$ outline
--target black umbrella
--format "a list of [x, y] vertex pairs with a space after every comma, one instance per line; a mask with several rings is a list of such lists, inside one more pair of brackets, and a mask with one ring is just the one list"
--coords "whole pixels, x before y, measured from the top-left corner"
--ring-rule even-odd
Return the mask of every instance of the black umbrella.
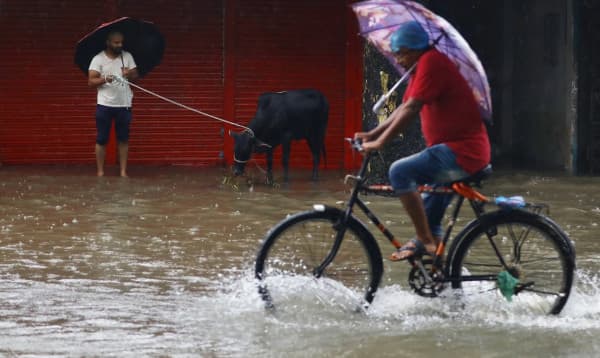
[[144, 76], [160, 63], [165, 49], [165, 40], [155, 24], [147, 21], [135, 19], [127, 17], [123, 17], [113, 21], [101, 24], [93, 31], [85, 36], [77, 43], [74, 60], [76, 64], [83, 72], [87, 76], [90, 63], [94, 56], [106, 48], [106, 39], [109, 32], [116, 30], [120, 31], [124, 36], [124, 49], [132, 54], [137, 65], [137, 69], [140, 76]]

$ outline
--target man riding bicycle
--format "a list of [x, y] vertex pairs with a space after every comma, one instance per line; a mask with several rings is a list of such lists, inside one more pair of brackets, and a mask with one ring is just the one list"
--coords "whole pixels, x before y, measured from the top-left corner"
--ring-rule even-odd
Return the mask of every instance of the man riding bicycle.
[[472, 91], [454, 63], [443, 54], [429, 44], [429, 36], [417, 21], [405, 23], [392, 35], [390, 45], [399, 64], [406, 69], [416, 66], [403, 97], [403, 102], [386, 120], [370, 131], [356, 133], [354, 138], [363, 140], [362, 146], [366, 152], [376, 150], [405, 130], [420, 113], [422, 130], [427, 148], [419, 153], [394, 161], [389, 170], [389, 179], [416, 229], [416, 238], [409, 241], [391, 255], [391, 260], [402, 260], [427, 254], [434, 255], [437, 244], [443, 235], [441, 223], [444, 213], [451, 200], [451, 195], [421, 195], [416, 191], [419, 184], [442, 184], [462, 180], [485, 168], [490, 163], [490, 146], [487, 132]]

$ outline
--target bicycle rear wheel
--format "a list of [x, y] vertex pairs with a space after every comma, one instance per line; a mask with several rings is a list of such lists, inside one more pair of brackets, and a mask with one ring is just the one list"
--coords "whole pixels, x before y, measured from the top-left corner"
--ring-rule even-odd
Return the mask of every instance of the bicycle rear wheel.
[[254, 273], [259, 282], [259, 292], [268, 305], [296, 304], [300, 301], [305, 300], [312, 304], [326, 302], [338, 305], [351, 305], [350, 308], [355, 309], [357, 304], [363, 306], [371, 303], [382, 276], [383, 268], [380, 250], [374, 238], [359, 221], [351, 216], [342, 242], [335, 256], [320, 275], [314, 271], [320, 267], [332, 251], [337, 232], [334, 226], [345, 215], [341, 210], [327, 207], [325, 211], [313, 211], [305, 212], [286, 218], [268, 233], [258, 254]]
[[[486, 305], [501, 300], [511, 300], [510, 310], [550, 314], [558, 314], [567, 302], [571, 289], [575, 266], [574, 250], [566, 235], [549, 219], [543, 216], [520, 210], [489, 212], [467, 227], [457, 236], [448, 256], [451, 280], [454, 288], [462, 288], [465, 298], [471, 297], [474, 301]], [[520, 281], [517, 285], [509, 288], [512, 292], [502, 294], [496, 279], [501, 272], [507, 272]], [[504, 259], [504, 266], [499, 258]]]

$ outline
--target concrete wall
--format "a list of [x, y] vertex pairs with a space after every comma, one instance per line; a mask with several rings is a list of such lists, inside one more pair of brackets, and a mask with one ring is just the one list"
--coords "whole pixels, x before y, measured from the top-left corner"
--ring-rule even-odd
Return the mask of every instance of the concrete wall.
[[577, 141], [573, 144], [577, 159], [575, 165], [579, 174], [600, 174], [600, 46], [598, 46], [600, 39], [598, 35], [600, 31], [600, 0], [573, 0], [575, 5], [574, 10], [574, 22], [575, 42], [577, 57], [578, 88], [577, 115]]
[[500, 141], [502, 145], [500, 155], [509, 157], [510, 161], [514, 166], [535, 169], [554, 169], [573, 172], [572, 149], [576, 115], [573, 101], [576, 96], [576, 78], [574, 70], [574, 52], [571, 27], [572, 12], [568, 0], [513, 0], [504, 2], [504, 37], [502, 45], [504, 52], [503, 77], [504, 81], [499, 89], [502, 93], [502, 119], [503, 125]]

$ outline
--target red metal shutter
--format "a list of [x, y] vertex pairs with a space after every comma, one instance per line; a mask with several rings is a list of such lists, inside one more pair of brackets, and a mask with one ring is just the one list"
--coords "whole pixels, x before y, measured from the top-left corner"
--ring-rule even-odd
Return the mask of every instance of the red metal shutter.
[[[160, 28], [167, 42], [167, 48], [162, 63], [138, 84], [167, 97], [218, 116], [223, 114], [223, 4], [221, 0], [187, 1], [174, 3], [165, 1], [108, 1], [104, 2], [36, 0], [32, 1], [4, 1], [0, 3], [0, 33], [4, 34], [0, 46], [0, 111], [0, 161], [10, 164], [33, 163], [94, 163], [95, 122], [94, 118], [96, 91], [87, 87], [87, 79], [73, 63], [74, 48], [78, 40], [99, 24], [123, 16], [135, 17], [155, 22]], [[223, 150], [222, 125], [213, 120], [182, 109], [135, 90], [130, 145], [130, 163], [178, 163], [213, 164], [220, 161], [219, 154]], [[109, 143], [107, 162], [115, 162], [114, 145]]]
[[[138, 84], [152, 91], [193, 108], [219, 117], [223, 117], [223, 16], [224, 8], [222, 0], [204, 0], [175, 2], [157, 1], [151, 6], [146, 2], [134, 1], [122, 2], [120, 9], [122, 14], [151, 21], [157, 24], [164, 36], [167, 46], [162, 63]], [[131, 162], [212, 165], [221, 161], [223, 148], [222, 123], [208, 117], [186, 110], [136, 90], [134, 100], [134, 119], [131, 130], [130, 154]]]
[[[314, 88], [323, 92], [329, 101], [330, 109], [326, 147], [327, 155], [327, 168], [340, 168], [344, 166], [344, 155], [343, 140], [345, 128], [344, 117], [346, 101], [346, 38], [347, 6], [345, 1], [305, 0], [301, 1], [263, 0], [234, 1], [234, 35], [228, 38], [235, 43], [230, 48], [235, 52], [226, 54], [234, 57], [233, 64], [235, 96], [234, 107], [234, 116], [241, 124], [247, 124], [253, 117], [259, 95], [264, 92], [306, 88]], [[312, 168], [312, 158], [307, 144], [304, 141], [293, 143], [290, 166], [298, 168]], [[281, 148], [275, 151], [274, 165], [280, 166]]]
[[[165, 37], [167, 46], [162, 63], [137, 84], [154, 92], [210, 114], [246, 125], [253, 116], [259, 93], [309, 87], [321, 90], [328, 98], [330, 105], [329, 129], [326, 146], [328, 168], [339, 168], [350, 163], [341, 138], [360, 128], [360, 107], [362, 91], [361, 53], [353, 17], [345, 0], [320, 1], [246, 0], [214, 0], [173, 2], [154, 0], [144, 2], [111, 0], [93, 2], [73, 0], [0, 1], [0, 32], [4, 35], [0, 48], [0, 162], [8, 164], [51, 163], [94, 163], [96, 91], [87, 87], [87, 78], [73, 63], [74, 48], [78, 40], [101, 23], [123, 16], [139, 18], [156, 23]], [[226, 150], [225, 160], [231, 161], [232, 142], [228, 136], [222, 138], [223, 123], [180, 108], [134, 89], [133, 119], [130, 143], [130, 163], [214, 165], [223, 161], [222, 152]], [[311, 156], [305, 143], [295, 143], [290, 165], [307, 168], [311, 167]], [[109, 144], [107, 162], [116, 163], [114, 136]], [[280, 161], [280, 151], [276, 152], [276, 166]]]
[[82, 72], [73, 65], [73, 57], [75, 44], [91, 26], [101, 20], [95, 16], [105, 12], [104, 6], [96, 2], [62, 2], [48, 1], [2, 1], [0, 5], [0, 32], [3, 38], [0, 44], [0, 161], [11, 164], [31, 163], [94, 162], [94, 141], [95, 135], [94, 112], [95, 96], [87, 87], [87, 81]]

